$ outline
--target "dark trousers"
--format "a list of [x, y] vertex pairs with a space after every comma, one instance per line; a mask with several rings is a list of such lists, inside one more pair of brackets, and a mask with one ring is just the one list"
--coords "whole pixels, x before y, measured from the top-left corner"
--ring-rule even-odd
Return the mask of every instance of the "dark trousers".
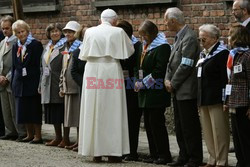
[[242, 167], [250, 167], [250, 121], [246, 115], [246, 113], [248, 109], [248, 107], [244, 107], [240, 108], [237, 108], [236, 110], [236, 114], [231, 114], [232, 133], [236, 157], [238, 161], [239, 166]]
[[5, 134], [5, 126], [3, 118], [2, 111], [1, 102], [0, 104], [0, 136], [4, 136]]
[[147, 136], [149, 145], [150, 153], [150, 154], [152, 158], [167, 158], [165, 159], [170, 160], [172, 159], [171, 154], [169, 148], [169, 140], [168, 135], [167, 128], [165, 125], [165, 117], [164, 112], [165, 114], [165, 108], [147, 108], [143, 110], [144, 112], [144, 120]]
[[140, 125], [142, 113], [142, 109], [138, 108], [129, 108], [128, 106], [128, 121], [129, 133], [130, 151], [130, 155], [134, 157], [138, 157], [137, 151], [138, 147], [138, 143], [139, 135]]
[[202, 141], [201, 134], [201, 128], [198, 113], [197, 105], [197, 101], [196, 99], [186, 100], [178, 100], [174, 97], [173, 101], [174, 107], [174, 111], [175, 129], [177, 141], [180, 150], [179, 153], [178, 161], [194, 163], [198, 165], [202, 163], [203, 159]]

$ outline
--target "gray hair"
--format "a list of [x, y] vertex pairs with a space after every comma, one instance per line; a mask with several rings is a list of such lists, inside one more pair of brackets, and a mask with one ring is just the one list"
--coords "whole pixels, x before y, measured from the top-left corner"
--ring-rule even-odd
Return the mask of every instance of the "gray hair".
[[239, 5], [241, 9], [246, 9], [249, 15], [250, 13], [250, 1], [248, 0], [239, 0]]
[[14, 22], [14, 18], [12, 16], [8, 15], [4, 16], [1, 20], [1, 24], [3, 22], [7, 22], [7, 21], [11, 23], [11, 26]]
[[30, 27], [25, 21], [21, 20], [17, 20], [17, 21], [13, 23], [12, 28], [15, 33], [17, 30], [17, 29], [22, 28], [23, 28], [27, 31], [30, 32]]
[[212, 24], [203, 24], [203, 25], [199, 27], [199, 31], [201, 32], [205, 32], [210, 34], [210, 36], [215, 38], [218, 39], [220, 38], [220, 29], [214, 25]]
[[172, 19], [173, 18], [177, 20], [179, 22], [177, 23], [184, 24], [185, 24], [184, 16], [182, 11], [178, 8], [176, 7], [172, 7], [174, 8], [169, 8], [167, 9], [165, 14], [168, 19]]

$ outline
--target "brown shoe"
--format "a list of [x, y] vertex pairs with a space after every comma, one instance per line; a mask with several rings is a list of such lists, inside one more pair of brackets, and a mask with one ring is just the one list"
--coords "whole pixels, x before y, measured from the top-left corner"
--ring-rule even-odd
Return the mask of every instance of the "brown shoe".
[[102, 162], [102, 157], [100, 156], [96, 157], [93, 157], [93, 162], [98, 163]]
[[78, 146], [78, 143], [76, 143], [74, 144], [69, 146], [65, 146], [65, 148], [71, 150]]
[[111, 163], [118, 163], [122, 162], [122, 158], [117, 156], [108, 156], [108, 162]]
[[45, 143], [45, 146], [58, 146], [60, 144], [61, 140], [59, 140], [53, 139], [52, 141], [48, 142]]
[[64, 140], [62, 140], [58, 145], [58, 147], [63, 148], [65, 148], [65, 146], [69, 146], [70, 144], [70, 142], [68, 140], [67, 142]]

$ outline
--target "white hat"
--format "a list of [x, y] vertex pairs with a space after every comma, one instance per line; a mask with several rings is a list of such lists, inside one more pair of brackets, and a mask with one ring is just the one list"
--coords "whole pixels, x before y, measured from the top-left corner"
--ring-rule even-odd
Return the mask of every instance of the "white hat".
[[104, 10], [101, 14], [101, 18], [108, 18], [117, 17], [117, 15], [115, 11], [111, 9], [108, 9]]
[[76, 32], [80, 30], [81, 27], [79, 23], [75, 21], [69, 21], [63, 29], [63, 31], [66, 30], [71, 30]]

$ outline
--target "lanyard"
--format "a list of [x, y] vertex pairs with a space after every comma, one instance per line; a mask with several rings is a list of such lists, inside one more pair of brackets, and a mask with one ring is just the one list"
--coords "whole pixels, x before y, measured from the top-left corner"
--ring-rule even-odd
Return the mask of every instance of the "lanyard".
[[141, 55], [140, 63], [140, 67], [141, 67], [146, 54], [147, 49], [149, 45], [147, 44], [146, 44], [143, 49], [143, 51]]
[[46, 63], [47, 65], [50, 59], [50, 57], [53, 51], [54, 47], [55, 46], [51, 45], [49, 50], [47, 60], [46, 58]]

